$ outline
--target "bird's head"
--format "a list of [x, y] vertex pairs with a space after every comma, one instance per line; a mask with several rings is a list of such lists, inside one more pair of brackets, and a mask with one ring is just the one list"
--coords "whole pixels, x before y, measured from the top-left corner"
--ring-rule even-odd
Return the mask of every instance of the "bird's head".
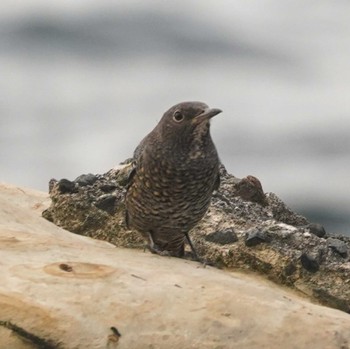
[[210, 108], [205, 103], [199, 102], [183, 102], [175, 105], [165, 112], [157, 127], [158, 131], [164, 140], [180, 143], [187, 145], [204, 141], [205, 139], [209, 137], [210, 119], [216, 115], [222, 112], [220, 109]]

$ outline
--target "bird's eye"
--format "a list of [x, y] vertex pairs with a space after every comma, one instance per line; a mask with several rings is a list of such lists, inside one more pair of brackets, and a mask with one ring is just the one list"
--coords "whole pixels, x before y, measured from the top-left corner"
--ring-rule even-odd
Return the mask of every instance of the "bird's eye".
[[173, 116], [174, 121], [179, 122], [183, 121], [184, 117], [184, 116], [180, 111], [176, 111]]

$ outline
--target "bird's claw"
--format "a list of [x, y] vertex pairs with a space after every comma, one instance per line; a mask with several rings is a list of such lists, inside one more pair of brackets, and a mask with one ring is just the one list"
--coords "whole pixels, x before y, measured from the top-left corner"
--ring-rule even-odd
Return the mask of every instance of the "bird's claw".
[[154, 254], [157, 254], [161, 256], [171, 256], [171, 252], [166, 250], [162, 250], [155, 244], [149, 244], [147, 245], [146, 245], [150, 252]]

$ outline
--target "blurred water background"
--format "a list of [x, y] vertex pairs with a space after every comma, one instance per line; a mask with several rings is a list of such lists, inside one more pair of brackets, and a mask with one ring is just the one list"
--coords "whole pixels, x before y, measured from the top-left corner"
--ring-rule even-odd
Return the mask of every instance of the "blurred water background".
[[49, 178], [74, 178], [83, 173], [103, 173], [130, 156], [141, 138], [155, 126], [164, 111], [174, 104], [186, 100], [199, 100], [225, 111], [212, 121], [212, 134], [222, 160], [229, 172], [240, 178], [252, 173], [261, 180], [264, 190], [274, 192], [294, 210], [303, 214], [312, 221], [322, 223], [328, 231], [350, 234], [350, 198], [349, 194], [350, 146], [350, 1], [302, 0], [287, 1], [271, 0], [207, 0], [149, 1], [121, 0], [117, 1], [67, 0], [54, 2], [45, 0], [10, 1], [3, 0], [0, 12], [0, 180], [47, 191]]

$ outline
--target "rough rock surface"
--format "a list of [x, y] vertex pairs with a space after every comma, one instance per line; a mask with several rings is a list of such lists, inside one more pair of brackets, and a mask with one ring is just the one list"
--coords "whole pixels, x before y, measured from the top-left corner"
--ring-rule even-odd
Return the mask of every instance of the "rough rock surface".
[[[222, 165], [221, 170], [221, 183], [219, 191], [215, 193], [209, 210], [204, 219], [190, 233], [199, 255], [216, 266], [231, 268], [249, 269], [259, 272], [274, 281], [300, 290], [311, 298], [331, 307], [350, 312], [350, 238], [343, 236], [329, 236], [321, 225], [308, 222], [304, 217], [293, 212], [273, 193], [264, 194], [262, 187], [258, 179], [252, 176], [240, 179], [228, 174]], [[79, 234], [108, 241], [118, 246], [127, 247], [143, 247], [144, 242], [139, 233], [126, 229], [124, 218], [124, 203], [125, 187], [130, 166], [126, 163], [102, 175], [82, 175], [74, 181], [62, 180], [50, 180], [50, 195], [52, 203], [48, 210], [43, 212], [44, 217], [67, 230]]]
[[[42, 218], [40, 213], [50, 203], [46, 194], [7, 185], [0, 185], [0, 349], [46, 349], [157, 348], [161, 349], [184, 348], [237, 348], [241, 349], [308, 348], [347, 349], [350, 344], [350, 316], [341, 311], [313, 304], [291, 292], [256, 276], [220, 270], [183, 259], [163, 257], [136, 250], [117, 248], [111, 244], [70, 233]], [[230, 230], [221, 235], [230, 245], [235, 243]]]

